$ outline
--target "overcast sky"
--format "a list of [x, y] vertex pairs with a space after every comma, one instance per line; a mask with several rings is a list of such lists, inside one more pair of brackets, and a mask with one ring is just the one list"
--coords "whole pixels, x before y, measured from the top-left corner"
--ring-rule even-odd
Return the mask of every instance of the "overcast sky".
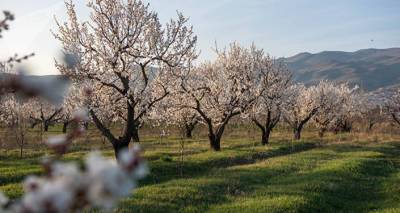
[[[255, 42], [257, 46], [264, 48], [266, 52], [276, 57], [291, 56], [301, 52], [310, 52], [314, 53], [326, 50], [332, 50], [353, 51], [358, 49], [400, 47], [400, 0], [258, 0], [147, 0], [153, 9], [159, 13], [160, 19], [164, 23], [171, 18], [176, 16], [176, 10], [180, 11], [190, 18], [190, 22], [199, 38], [199, 48], [202, 52], [200, 60], [211, 59], [215, 56], [211, 50], [215, 42], [221, 47], [235, 40], [245, 45]], [[10, 10], [15, 14], [16, 20], [11, 23], [11, 30], [4, 34], [4, 38], [0, 40], [0, 55], [1, 60], [14, 53], [26, 54], [34, 51], [37, 55], [24, 64], [31, 67], [35, 74], [57, 74], [54, 65], [54, 58], [59, 56], [60, 46], [50, 33], [50, 29], [55, 30], [54, 15], [61, 21], [65, 20], [65, 8], [63, 0], [0, 0], [0, 10]], [[87, 19], [89, 12], [86, 8], [86, 0], [75, 0], [78, 10], [78, 15], [81, 20]]]

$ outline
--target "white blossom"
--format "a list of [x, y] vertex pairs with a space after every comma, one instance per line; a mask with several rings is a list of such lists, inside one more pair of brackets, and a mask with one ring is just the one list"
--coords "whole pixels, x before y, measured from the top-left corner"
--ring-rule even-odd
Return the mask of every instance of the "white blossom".
[[60, 135], [56, 136], [53, 136], [49, 137], [47, 141], [46, 140], [47, 145], [52, 146], [59, 146], [63, 145], [68, 141], [66, 136], [64, 135]]
[[62, 212], [66, 210], [71, 208], [73, 203], [74, 197], [73, 191], [69, 187], [63, 179], [53, 179], [55, 180], [46, 181], [35, 190], [30, 192], [27, 192], [24, 196], [22, 200], [22, 208], [30, 212], [50, 212], [48, 211], [57, 212]]
[[86, 165], [88, 169], [90, 186], [88, 190], [88, 199], [96, 206], [101, 207], [106, 209], [110, 209], [118, 199], [119, 199], [130, 194], [135, 185], [131, 180], [127, 173], [124, 172], [121, 168], [116, 165], [116, 162], [105, 158], [101, 157], [99, 153], [91, 153], [86, 161]]

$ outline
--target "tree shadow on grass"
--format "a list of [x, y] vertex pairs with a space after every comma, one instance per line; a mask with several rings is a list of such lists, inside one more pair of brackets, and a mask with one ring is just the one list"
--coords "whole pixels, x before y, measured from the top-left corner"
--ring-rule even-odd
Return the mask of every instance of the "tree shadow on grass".
[[[233, 166], [248, 165], [252, 164], [260, 160], [265, 160], [270, 158], [300, 153], [314, 148], [313, 144], [306, 143], [304, 144], [298, 144], [292, 147], [281, 146], [275, 149], [262, 152], [248, 152], [230, 157], [224, 155], [220, 158], [215, 158], [198, 162], [188, 162], [185, 166], [185, 177], [177, 177], [172, 174], [177, 171], [173, 165], [169, 172], [164, 169], [171, 166], [171, 164], [162, 165], [163, 161], [153, 165], [152, 170], [161, 177], [157, 183], [153, 183], [149, 177], [142, 185], [147, 186], [140, 189], [141, 193], [136, 194], [134, 197], [124, 202], [118, 212], [128, 212], [132, 211], [141, 212], [178, 212], [184, 209], [189, 212], [194, 211], [196, 212], [206, 210], [213, 204], [224, 203], [228, 201], [226, 195], [233, 195], [240, 194], [242, 188], [245, 188], [252, 178], [260, 180], [264, 173], [257, 176], [257, 172], [249, 176], [251, 178], [241, 182], [241, 174], [226, 169]], [[288, 168], [280, 168], [267, 170], [271, 177], [278, 174], [283, 174]], [[162, 174], [161, 171], [167, 171]], [[165, 193], [169, 194], [166, 197]]]
[[375, 210], [379, 208], [379, 202], [382, 198], [380, 191], [381, 191], [381, 185], [385, 178], [396, 172], [394, 168], [390, 167], [387, 160], [381, 159], [365, 159], [357, 166], [356, 171], [348, 170], [349, 171], [333, 170], [313, 173], [303, 178], [303, 181], [312, 179], [320, 184], [316, 193], [310, 195], [307, 203], [299, 209], [302, 212], [365, 212]]
[[[224, 151], [216, 153], [217, 157], [213, 156], [215, 153], [210, 151], [198, 154], [200, 155], [205, 155], [201, 160], [193, 159], [184, 161], [183, 168], [184, 176], [179, 176], [180, 166], [179, 162], [165, 162], [160, 160], [151, 162], [151, 171], [149, 177], [142, 181], [140, 185], [156, 184], [168, 181], [174, 179], [189, 178], [203, 175], [211, 171], [223, 168], [242, 165], [252, 164], [260, 160], [265, 160], [271, 158], [298, 153], [310, 150], [316, 147], [314, 143], [299, 143], [292, 146], [283, 145], [276, 148], [260, 152], [258, 151], [253, 152], [249, 150], [229, 155], [225, 155]], [[230, 149], [226, 149], [227, 152]]]
[[[121, 205], [120, 212], [128, 212], [132, 210], [139, 212], [202, 212], [206, 211], [221, 212], [348, 212], [363, 212], [378, 209], [385, 198], [381, 196], [382, 183], [386, 177], [398, 172], [385, 157], [390, 153], [384, 153], [385, 149], [380, 148], [365, 150], [355, 148], [354, 152], [374, 151], [381, 152], [385, 156], [370, 156], [364, 157], [332, 154], [310, 153], [305, 154], [298, 150], [299, 155], [284, 163], [280, 163], [272, 167], [254, 166], [239, 163], [233, 165], [244, 165], [244, 167], [238, 167], [226, 168], [229, 163], [216, 164], [218, 169], [206, 174], [198, 173], [187, 179], [179, 179], [156, 185], [152, 185], [139, 189], [139, 193]], [[301, 166], [291, 166], [299, 160], [307, 161]], [[288, 154], [281, 150], [281, 154], [276, 154], [275, 157], [282, 156]], [[288, 197], [284, 202], [275, 198]], [[313, 164], [309, 169], [306, 164]], [[252, 204], [246, 207], [246, 203]]]
[[[386, 198], [382, 194], [382, 185], [386, 177], [390, 176], [398, 171], [387, 158], [393, 151], [387, 153], [381, 148], [370, 148], [367, 150], [353, 150], [353, 152], [373, 151], [382, 153], [385, 156], [371, 157], [352, 158], [348, 156], [334, 159], [327, 161], [317, 168], [299, 173], [295, 171], [288, 172], [278, 177], [273, 177], [269, 181], [257, 182], [258, 177], [263, 180], [268, 173], [267, 171], [261, 172], [258, 175], [257, 172], [246, 170], [239, 171], [238, 175], [245, 178], [246, 182], [251, 185], [249, 192], [265, 188], [264, 195], [270, 199], [274, 197], [286, 196], [301, 197], [305, 198], [305, 202], [301, 202], [297, 205], [292, 206], [291, 211], [296, 212], [365, 212], [375, 210], [379, 208]], [[234, 212], [240, 209], [240, 206], [233, 203], [223, 205], [217, 212]], [[266, 206], [262, 209], [269, 212], [279, 211], [279, 209], [274, 209]], [[259, 197], [255, 196], [253, 200], [261, 200], [266, 197]], [[258, 212], [248, 208], [246, 212]], [[254, 180], [254, 182], [248, 181], [249, 177]]]

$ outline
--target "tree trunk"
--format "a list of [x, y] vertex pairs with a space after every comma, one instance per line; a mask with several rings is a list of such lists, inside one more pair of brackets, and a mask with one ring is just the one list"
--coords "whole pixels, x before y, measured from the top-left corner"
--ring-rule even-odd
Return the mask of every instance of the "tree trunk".
[[48, 132], [49, 128], [49, 123], [48, 122], [44, 122], [44, 131], [47, 132]]
[[339, 132], [343, 133], [346, 132], [351, 132], [352, 128], [352, 123], [348, 121], [344, 121], [340, 124], [339, 128]]
[[[219, 151], [221, 150], [221, 146], [220, 144], [221, 140], [225, 127], [226, 123], [225, 123], [223, 124], [222, 124], [217, 128], [216, 133], [210, 131], [209, 133], [210, 147], [215, 151]], [[208, 129], [211, 130], [212, 130], [212, 128]]]
[[294, 129], [294, 140], [300, 140], [301, 138], [301, 131], [302, 129], [298, 127], [299, 128]]
[[62, 132], [65, 133], [67, 132], [67, 127], [68, 129], [69, 122], [63, 122], [63, 125]]
[[321, 128], [318, 132], [318, 136], [321, 138], [323, 138], [325, 134], [326, 130], [324, 127], [322, 130]]
[[192, 133], [194, 129], [195, 126], [193, 125], [185, 125], [185, 134], [186, 138], [187, 138], [191, 139], [192, 137]]
[[135, 126], [133, 129], [132, 134], [132, 141], [135, 142], [140, 142], [139, 131], [139, 126]]
[[[22, 160], [23, 156], [23, 151], [25, 143], [25, 137], [24, 133], [19, 132], [20, 136], [19, 134], [20, 139], [19, 137], [20, 149], [20, 157]], [[25, 131], [23, 130], [18, 130], [21, 131]]]
[[[131, 122], [127, 123], [124, 132], [125, 130], [125, 134], [123, 137], [119, 137], [118, 139], [112, 134], [110, 130], [103, 125], [96, 115], [93, 110], [90, 110], [89, 112], [92, 118], [94, 123], [96, 126], [101, 132], [104, 137], [106, 137], [113, 146], [116, 159], [118, 160], [118, 156], [120, 151], [124, 148], [127, 148], [131, 139], [131, 136], [128, 131], [131, 131]], [[129, 106], [128, 109], [130, 109]], [[129, 115], [129, 110], [128, 113]]]
[[34, 129], [35, 127], [38, 123], [39, 122], [33, 122], [31, 125], [31, 129]]
[[186, 129], [186, 133], [185, 134], [186, 138], [191, 139], [193, 138], [192, 134], [192, 130], [187, 128]]
[[222, 123], [218, 125], [215, 131], [214, 130], [212, 119], [206, 116], [206, 115], [200, 108], [199, 102], [197, 102], [198, 107], [196, 109], [206, 122], [207, 123], [208, 131], [208, 135], [211, 149], [215, 151], [219, 151], [221, 150], [221, 146], [220, 144], [222, 136], [224, 132], [225, 127], [228, 123], [231, 118], [236, 115], [239, 115], [239, 113], [234, 114], [234, 113], [227, 114]]
[[86, 131], [87, 130], [89, 129], [89, 122], [84, 122], [83, 125]]
[[210, 148], [215, 151], [219, 151], [221, 150], [220, 143], [221, 137], [219, 137], [214, 134], [209, 134]]
[[372, 132], [373, 127], [375, 124], [376, 123], [370, 122], [369, 121], [367, 132], [370, 133]]
[[21, 145], [20, 148], [20, 157], [22, 160], [23, 156], [23, 145]]
[[119, 155], [120, 151], [121, 151], [128, 148], [129, 146], [129, 142], [125, 141], [118, 141], [118, 143], [117, 143], [114, 145], [113, 145], [115, 157], [117, 160], [117, 161], [121, 160], [119, 158]]
[[268, 145], [269, 143], [269, 139], [271, 131], [270, 129], [266, 128], [265, 131], [262, 132], [262, 145]]
[[119, 153], [122, 149], [127, 148], [128, 148], [132, 138], [132, 134], [135, 128], [133, 117], [133, 110], [134, 110], [131, 104], [127, 100], [127, 120], [125, 124], [124, 131], [123, 135], [118, 138], [116, 138], [108, 128], [100, 121], [93, 110], [89, 110], [89, 112], [95, 125], [101, 132], [109, 141], [113, 146], [115, 152], [115, 156], [118, 160]]

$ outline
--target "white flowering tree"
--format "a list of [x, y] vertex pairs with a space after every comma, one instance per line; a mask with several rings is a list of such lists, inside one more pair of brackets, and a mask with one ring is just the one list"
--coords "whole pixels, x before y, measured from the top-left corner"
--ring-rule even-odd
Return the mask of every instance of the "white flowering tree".
[[226, 49], [221, 50], [217, 49], [217, 59], [213, 62], [205, 63], [195, 68], [190, 67], [185, 69], [178, 82], [179, 93], [183, 96], [180, 103], [182, 107], [195, 110], [201, 118], [201, 120], [207, 127], [210, 146], [213, 150], [217, 151], [221, 150], [220, 141], [226, 126], [232, 118], [245, 112], [255, 101], [260, 93], [260, 87], [257, 86], [263, 76], [258, 72], [267, 66], [263, 50], [258, 49], [253, 45], [249, 48], [245, 48], [234, 42]]
[[365, 93], [361, 95], [360, 99], [360, 113], [362, 120], [366, 122], [366, 128], [367, 132], [371, 132], [373, 129], [373, 127], [381, 122], [383, 122], [386, 117], [383, 112], [384, 104], [384, 100], [379, 95], [375, 94], [367, 93]]
[[331, 124], [331, 130], [336, 134], [340, 132], [349, 132], [352, 130], [354, 122], [360, 117], [360, 112], [363, 107], [362, 102], [362, 100], [360, 96], [361, 95], [358, 86], [354, 87], [352, 91], [347, 97], [340, 108], [340, 109]]
[[400, 90], [398, 89], [385, 97], [385, 102], [384, 100], [385, 106], [385, 110], [389, 115], [393, 121], [399, 125], [400, 125]]
[[321, 96], [320, 101], [320, 107], [317, 114], [313, 118], [314, 123], [318, 130], [318, 135], [322, 138], [327, 131], [333, 128], [336, 120], [342, 116], [343, 110], [355, 90], [350, 88], [347, 84], [339, 84], [331, 82], [326, 81], [322, 81], [319, 85], [320, 95]]
[[[152, 124], [156, 126], [165, 125], [170, 125], [175, 126], [179, 128], [183, 136], [187, 138], [192, 138], [192, 133], [196, 126], [200, 123], [201, 118], [196, 110], [182, 106], [182, 101], [185, 96], [178, 92], [179, 93], [173, 93], [163, 100], [157, 104], [149, 114], [149, 120], [151, 120]], [[179, 87], [179, 84], [174, 84], [178, 87]]]
[[180, 124], [177, 126], [180, 126], [182, 131], [183, 132], [184, 132], [185, 137], [191, 139], [193, 136], [193, 132], [196, 127], [200, 122], [201, 121], [201, 117], [198, 114], [198, 113], [193, 110], [189, 109], [183, 109], [181, 110], [180, 110], [178, 118], [180, 118], [179, 121]]
[[269, 142], [269, 138], [272, 131], [279, 122], [281, 118], [283, 99], [287, 92], [287, 88], [290, 87], [292, 74], [283, 63], [277, 61], [267, 56], [264, 59], [265, 66], [259, 70], [260, 74], [263, 76], [262, 81], [257, 85], [262, 88], [259, 90], [263, 92], [258, 97], [255, 103], [249, 110], [249, 115], [251, 119], [261, 131], [261, 144], [266, 146]]
[[150, 10], [148, 5], [139, 0], [109, 0], [95, 1], [91, 0], [88, 4], [91, 14], [89, 21], [79, 22], [76, 16], [76, 11], [71, 1], [66, 3], [68, 18], [66, 23], [58, 23], [58, 32], [54, 35], [62, 44], [65, 51], [74, 53], [79, 64], [74, 70], [57, 63], [58, 68], [62, 74], [69, 76], [77, 81], [84, 80], [89, 82], [93, 88], [93, 95], [98, 97], [104, 94], [113, 94], [113, 102], [122, 106], [117, 109], [116, 113], [119, 117], [123, 116], [124, 132], [118, 137], [106, 127], [99, 116], [103, 110], [109, 110], [108, 106], [90, 107], [89, 113], [95, 125], [114, 147], [116, 153], [130, 144], [132, 136], [136, 136], [142, 119], [152, 108], [158, 102], [168, 96], [169, 78], [176, 68], [184, 64], [187, 59], [195, 56], [196, 36], [193, 35], [192, 27], [187, 25], [188, 19], [178, 12], [177, 20], [172, 20], [164, 26], [160, 23], [156, 13]]
[[1, 120], [6, 124], [8, 128], [10, 128], [17, 144], [20, 150], [20, 157], [23, 158], [23, 150], [27, 142], [27, 136], [28, 130], [30, 126], [29, 119], [29, 113], [31, 109], [31, 106], [29, 102], [18, 101], [15, 95], [9, 95], [2, 101], [4, 101], [1, 106], [2, 107]]
[[284, 106], [282, 110], [284, 119], [289, 125], [293, 130], [295, 140], [301, 139], [301, 133], [304, 127], [317, 113], [320, 107], [321, 99], [320, 93], [319, 86], [313, 86], [307, 87], [302, 84], [295, 84], [290, 87], [284, 102]]
[[77, 109], [81, 109], [89, 103], [87, 103], [87, 99], [85, 95], [85, 90], [81, 87], [85, 85], [79, 84], [72, 84], [69, 90], [69, 94], [66, 96], [62, 105], [62, 110], [60, 114], [59, 120], [62, 124], [63, 125], [62, 130], [63, 133], [66, 133], [69, 126], [73, 121], [74, 115]]
[[50, 126], [60, 121], [61, 117], [62, 107], [53, 105], [44, 100], [36, 98], [37, 99], [34, 99], [30, 100], [31, 112], [29, 116], [29, 118], [31, 121], [31, 126], [33, 129], [36, 125], [41, 124], [43, 127], [45, 132], [47, 132]]

